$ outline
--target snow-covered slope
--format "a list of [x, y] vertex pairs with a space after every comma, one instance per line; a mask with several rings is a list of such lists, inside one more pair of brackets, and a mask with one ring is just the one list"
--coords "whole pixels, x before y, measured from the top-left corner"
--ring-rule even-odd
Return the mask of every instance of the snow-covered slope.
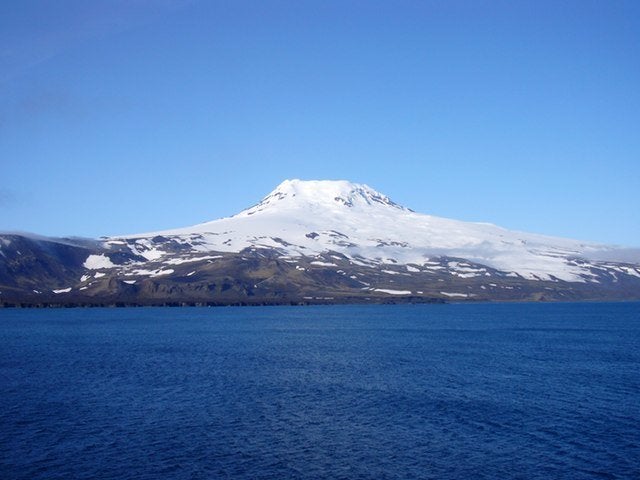
[[[629, 261], [629, 256], [640, 258], [637, 250], [623, 250], [610, 246], [508, 230], [491, 224], [464, 222], [417, 213], [393, 202], [386, 196], [365, 185], [343, 181], [314, 181], [286, 180], [256, 205], [233, 216], [185, 228], [108, 239], [107, 245], [128, 245], [132, 252], [147, 259], [172, 265], [190, 261], [189, 254], [204, 255], [211, 252], [239, 252], [247, 248], [274, 248], [284, 257], [311, 257], [328, 252], [343, 254], [355, 263], [428, 266], [431, 258], [444, 256], [464, 259], [532, 280], [560, 280], [585, 283], [595, 276], [594, 269], [625, 269], [614, 261]], [[151, 240], [160, 236], [185, 246], [179, 254], [163, 250], [162, 243]], [[638, 274], [636, 269], [619, 273]]]

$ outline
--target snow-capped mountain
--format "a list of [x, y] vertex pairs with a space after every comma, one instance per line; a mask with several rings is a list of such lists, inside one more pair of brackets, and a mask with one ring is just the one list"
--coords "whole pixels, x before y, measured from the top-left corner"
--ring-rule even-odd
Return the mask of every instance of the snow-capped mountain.
[[[355, 261], [363, 259], [380, 264], [422, 265], [435, 255], [462, 258], [529, 279], [586, 282], [595, 277], [592, 269], [603, 265], [588, 261], [607, 256], [615, 258], [616, 247], [507, 230], [491, 224], [464, 222], [417, 213], [395, 203], [386, 196], [365, 185], [342, 181], [314, 181], [286, 180], [256, 205], [234, 216], [185, 228], [131, 236], [130, 239], [149, 239], [160, 235], [190, 246], [196, 251], [239, 252], [246, 248], [273, 248], [292, 258], [303, 256], [318, 255], [331, 251], [338, 252]], [[133, 250], [149, 258], [158, 259], [167, 254], [159, 246]], [[126, 239], [114, 239], [109, 243], [116, 244]]]
[[82, 275], [71, 284], [58, 285], [50, 290], [58, 297], [73, 293], [84, 296], [132, 299], [134, 303], [146, 298], [165, 298], [194, 301], [245, 301], [250, 299], [296, 301], [399, 297], [416, 299], [463, 298], [487, 299], [592, 298], [640, 298], [640, 250], [630, 249], [507, 230], [491, 224], [464, 222], [418, 213], [395, 203], [386, 196], [365, 185], [343, 181], [314, 181], [286, 180], [256, 205], [233, 216], [185, 228], [103, 239], [98, 247], [89, 251], [82, 263]]

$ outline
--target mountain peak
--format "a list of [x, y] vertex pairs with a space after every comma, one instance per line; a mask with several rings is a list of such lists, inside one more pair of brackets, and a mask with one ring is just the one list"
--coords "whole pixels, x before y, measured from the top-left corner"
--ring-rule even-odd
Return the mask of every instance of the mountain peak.
[[402, 210], [409, 210], [392, 201], [385, 195], [366, 185], [343, 180], [311, 180], [287, 179], [280, 184], [258, 204], [240, 213], [239, 216], [252, 215], [259, 212], [276, 209], [298, 207], [313, 205], [320, 205], [334, 209], [340, 208], [390, 207]]

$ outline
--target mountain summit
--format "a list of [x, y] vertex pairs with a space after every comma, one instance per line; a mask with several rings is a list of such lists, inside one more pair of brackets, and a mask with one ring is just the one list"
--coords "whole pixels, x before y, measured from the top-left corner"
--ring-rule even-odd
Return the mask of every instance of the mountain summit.
[[259, 212], [282, 209], [325, 209], [329, 212], [337, 211], [344, 207], [360, 209], [364, 208], [385, 206], [404, 210], [404, 208], [392, 202], [389, 198], [366, 185], [354, 183], [342, 180], [334, 181], [304, 181], [295, 179], [284, 181], [258, 204], [242, 212], [237, 216], [252, 215]]
[[391, 298], [415, 301], [435, 301], [443, 299], [511, 300], [640, 298], [640, 254], [635, 250], [508, 230], [491, 224], [459, 221], [413, 212], [366, 185], [342, 181], [317, 181], [285, 180], [257, 204], [233, 216], [184, 228], [88, 241], [26, 238], [14, 235], [0, 238], [0, 303], [8, 298], [43, 302], [64, 299], [80, 303], [125, 302], [139, 304], [176, 302], [185, 303], [262, 303], [344, 301], [386, 301]]

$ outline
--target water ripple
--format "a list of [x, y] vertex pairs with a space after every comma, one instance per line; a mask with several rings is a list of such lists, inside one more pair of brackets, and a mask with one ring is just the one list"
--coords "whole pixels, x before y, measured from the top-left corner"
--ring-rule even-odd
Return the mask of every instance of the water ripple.
[[637, 421], [640, 416], [640, 306], [636, 304], [595, 304], [589, 309], [558, 305], [479, 305], [216, 309], [135, 309], [2, 312], [0, 363], [0, 476], [4, 479], [96, 478], [349, 479], [549, 479], [640, 479], [640, 446]]

